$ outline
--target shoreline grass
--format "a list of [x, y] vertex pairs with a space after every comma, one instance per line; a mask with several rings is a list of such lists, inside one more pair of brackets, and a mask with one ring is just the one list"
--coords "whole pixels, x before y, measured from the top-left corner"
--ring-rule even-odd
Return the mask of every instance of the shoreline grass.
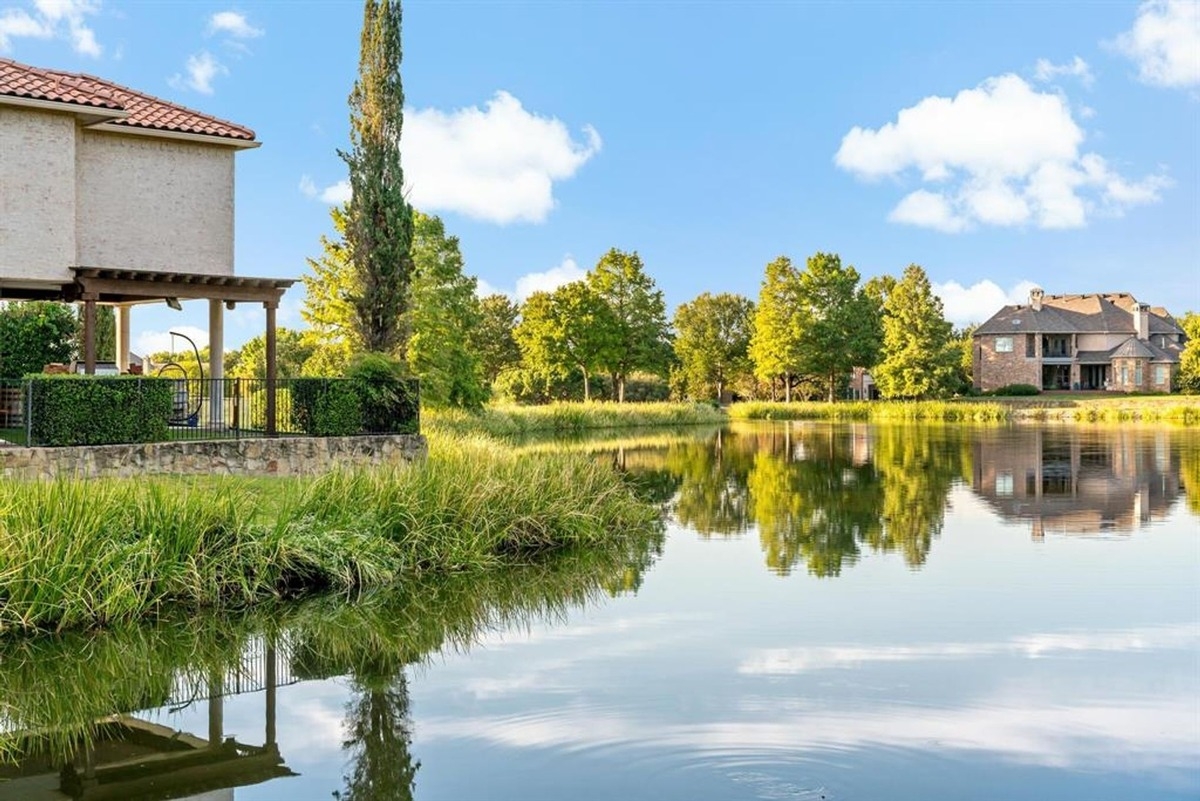
[[726, 421], [725, 414], [711, 405], [687, 403], [633, 403], [621, 404], [601, 402], [564, 402], [539, 406], [491, 405], [476, 413], [454, 410], [422, 410], [422, 431], [435, 434], [484, 434], [499, 438], [515, 438], [537, 433], [576, 434], [597, 429], [656, 427], [677, 427], [699, 425], [720, 425]]
[[269, 599], [384, 586], [411, 575], [445, 573], [533, 562], [550, 551], [606, 545], [660, 524], [657, 510], [637, 498], [618, 472], [582, 454], [520, 454], [487, 438], [441, 436], [425, 460], [408, 465], [370, 470], [337, 471], [311, 479], [183, 479], [14, 481], [0, 484], [0, 635], [103, 625], [153, 615], [170, 606], [241, 608]]
[[816, 402], [745, 402], [732, 404], [728, 410], [730, 420], [809, 420], [886, 422], [927, 421], [993, 423], [1018, 422], [1074, 422], [1083, 423], [1134, 422], [1200, 425], [1200, 396], [1119, 396], [1108, 398], [1074, 398], [1059, 396], [1038, 396], [1014, 398], [964, 398], [941, 401], [872, 401]]

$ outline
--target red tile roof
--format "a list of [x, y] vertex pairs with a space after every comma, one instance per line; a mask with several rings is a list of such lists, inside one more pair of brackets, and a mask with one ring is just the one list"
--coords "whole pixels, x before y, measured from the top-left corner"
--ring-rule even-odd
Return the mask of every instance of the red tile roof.
[[251, 129], [181, 106], [93, 76], [33, 67], [6, 59], [0, 59], [0, 95], [63, 103], [112, 111], [125, 111], [129, 116], [110, 120], [106, 124], [136, 128], [202, 135], [245, 141], [254, 141], [255, 135]]

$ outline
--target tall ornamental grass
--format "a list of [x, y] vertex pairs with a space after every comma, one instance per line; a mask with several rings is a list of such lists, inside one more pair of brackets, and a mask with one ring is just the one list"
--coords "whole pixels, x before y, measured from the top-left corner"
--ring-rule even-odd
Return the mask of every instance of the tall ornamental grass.
[[821, 420], [844, 421], [915, 421], [988, 422], [1009, 420], [1012, 408], [1005, 404], [986, 402], [938, 401], [848, 401], [835, 403], [821, 402], [748, 402], [732, 404], [729, 408], [729, 418], [745, 420]]
[[61, 480], [0, 483], [0, 634], [37, 629], [89, 626], [154, 614], [168, 605], [240, 607], [269, 598], [384, 585], [410, 573], [454, 571], [528, 561], [547, 551], [606, 542], [659, 524], [654, 508], [638, 500], [618, 473], [584, 454], [519, 455], [483, 438], [441, 437], [425, 462], [372, 470], [336, 471], [314, 479], [217, 479]]
[[422, 430], [433, 433], [480, 434], [508, 438], [536, 433], [577, 434], [588, 430], [632, 427], [710, 425], [723, 423], [726, 418], [720, 410], [710, 405], [686, 403], [657, 403], [623, 404], [595, 402], [585, 403], [564, 402], [541, 406], [491, 405], [476, 413], [453, 410], [422, 410]]

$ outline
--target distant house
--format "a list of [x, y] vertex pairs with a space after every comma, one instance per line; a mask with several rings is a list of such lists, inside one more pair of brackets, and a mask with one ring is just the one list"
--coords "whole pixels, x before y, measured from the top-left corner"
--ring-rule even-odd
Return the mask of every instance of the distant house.
[[1171, 391], [1175, 386], [1185, 334], [1166, 309], [1141, 303], [1128, 293], [1047, 295], [1038, 287], [1031, 291], [1028, 305], [1007, 305], [974, 331], [973, 377], [976, 388], [987, 391], [1011, 384], [1030, 384], [1045, 390]]

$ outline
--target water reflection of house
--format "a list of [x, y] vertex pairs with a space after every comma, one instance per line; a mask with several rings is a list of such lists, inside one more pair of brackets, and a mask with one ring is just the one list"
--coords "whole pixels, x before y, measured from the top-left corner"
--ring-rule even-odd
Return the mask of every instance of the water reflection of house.
[[[285, 766], [276, 741], [276, 688], [293, 682], [286, 660], [281, 660], [275, 647], [262, 641], [246, 651], [237, 669], [204, 677], [180, 676], [168, 697], [150, 700], [153, 706], [178, 709], [200, 702], [207, 705], [208, 731], [204, 738], [128, 714], [118, 714], [96, 721], [91, 737], [65, 757], [38, 743], [49, 742], [54, 733], [27, 732], [31, 747], [12, 764], [0, 764], [0, 801], [167, 801], [233, 801], [235, 788], [295, 774]], [[224, 732], [224, 699], [232, 695], [263, 692], [263, 744], [245, 744]]]
[[1133, 430], [1093, 432], [1074, 429], [1018, 429], [981, 433], [974, 443], [972, 488], [1005, 520], [1028, 520], [1035, 538], [1051, 533], [1130, 532], [1163, 518], [1181, 493], [1179, 457], [1166, 433]]

